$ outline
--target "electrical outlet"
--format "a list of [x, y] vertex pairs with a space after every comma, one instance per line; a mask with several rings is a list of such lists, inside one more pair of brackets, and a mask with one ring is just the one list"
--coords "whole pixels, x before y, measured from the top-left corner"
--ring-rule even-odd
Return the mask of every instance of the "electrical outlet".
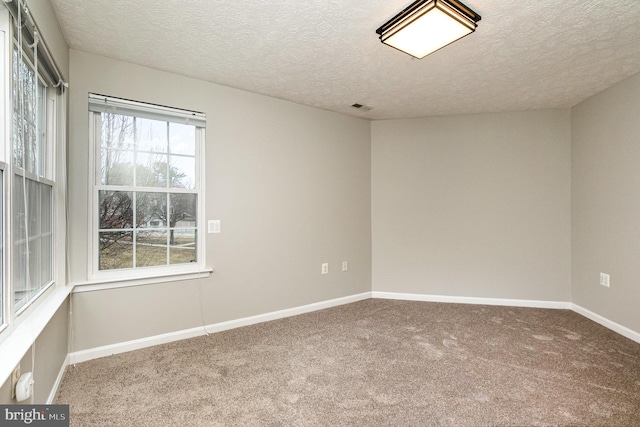
[[328, 274], [329, 270], [329, 264], [327, 263], [322, 263], [321, 266], [321, 274]]
[[211, 234], [217, 234], [221, 232], [221, 221], [219, 220], [209, 220], [208, 223], [208, 233]]
[[348, 263], [347, 261], [343, 261], [342, 264], [342, 270], [343, 272], [348, 271]]
[[20, 369], [20, 365], [16, 367], [11, 376], [11, 399], [15, 398], [15, 394], [16, 386], [21, 375]]
[[607, 287], [610, 287], [610, 275], [605, 273], [600, 273], [600, 285]]

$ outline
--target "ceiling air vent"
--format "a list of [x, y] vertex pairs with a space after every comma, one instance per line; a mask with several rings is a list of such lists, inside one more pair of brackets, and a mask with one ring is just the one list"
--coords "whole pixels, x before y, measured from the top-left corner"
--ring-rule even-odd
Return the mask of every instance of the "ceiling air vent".
[[367, 106], [359, 103], [355, 103], [351, 105], [354, 108], [367, 112], [372, 110], [372, 107]]

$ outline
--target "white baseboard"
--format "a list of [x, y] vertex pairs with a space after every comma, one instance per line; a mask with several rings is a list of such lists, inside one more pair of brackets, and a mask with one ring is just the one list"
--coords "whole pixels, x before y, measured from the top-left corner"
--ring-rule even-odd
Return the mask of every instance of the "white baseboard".
[[50, 401], [54, 398], [67, 365], [79, 363], [94, 359], [176, 341], [269, 321], [325, 309], [371, 298], [416, 301], [522, 307], [554, 309], [569, 309], [590, 319], [628, 338], [640, 343], [640, 333], [634, 331], [587, 310], [577, 305], [567, 302], [535, 300], [507, 299], [432, 295], [382, 292], [374, 291], [282, 310], [184, 330], [94, 348], [70, 353], [67, 357], [50, 396]]
[[619, 324], [603, 317], [584, 308], [580, 306], [575, 304], [571, 304], [571, 309], [575, 312], [617, 333], [638, 343], [640, 343], [640, 333], [637, 332]]
[[278, 311], [244, 318], [205, 326], [207, 333], [212, 333], [219, 332], [239, 327], [246, 326], [293, 316], [351, 303], [364, 300], [371, 298], [371, 292], [364, 293], [336, 299], [315, 303], [307, 305]]
[[375, 291], [371, 293], [373, 298], [415, 301], [453, 303], [506, 306], [554, 309], [569, 309], [619, 334], [636, 342], [640, 343], [640, 333], [619, 324], [575, 304], [567, 302], [544, 301], [536, 300], [503, 299], [470, 297], [464, 297], [433, 295], [400, 293], [379, 292]]
[[69, 364], [75, 364], [94, 359], [176, 341], [255, 324], [325, 309], [371, 298], [371, 292], [334, 299], [292, 308], [234, 320], [158, 335], [125, 342], [108, 345], [75, 352], [69, 354]]
[[465, 304], [486, 305], [523, 307], [557, 309], [571, 309], [571, 303], [567, 302], [548, 301], [538, 300], [505, 299], [495, 298], [468, 297], [450, 296], [418, 294], [399, 293], [381, 292], [373, 291], [372, 298], [415, 301], [432, 302], [455, 303]]
[[71, 365], [99, 358], [113, 355], [144, 348], [199, 336], [207, 334], [202, 326], [201, 326], [195, 328], [157, 335], [129, 341], [87, 349], [70, 353], [70, 363]]
[[46, 404], [52, 404], [56, 396], [64, 376], [66, 369], [69, 364], [70, 359], [70, 355], [68, 353], [64, 361], [62, 366], [54, 383], [46, 402]]

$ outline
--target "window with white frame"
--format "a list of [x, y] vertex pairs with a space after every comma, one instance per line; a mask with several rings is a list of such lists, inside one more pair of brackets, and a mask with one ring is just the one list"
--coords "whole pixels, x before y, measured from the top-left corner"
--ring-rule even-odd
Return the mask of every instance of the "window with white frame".
[[98, 274], [106, 272], [127, 275], [133, 270], [154, 269], [167, 272], [200, 266], [203, 250], [199, 244], [202, 179], [201, 161], [203, 154], [205, 114], [98, 95], [90, 94], [89, 100], [92, 146], [94, 157], [94, 181], [92, 231], [93, 272]]
[[12, 135], [13, 149], [13, 165], [12, 238], [14, 307], [17, 312], [46, 287], [53, 283], [53, 234], [52, 230], [53, 204], [52, 196], [54, 183], [47, 156], [52, 150], [47, 134], [46, 86], [22, 50], [17, 46], [13, 50], [12, 91], [13, 117]]
[[57, 189], [55, 168], [58, 132], [57, 123], [64, 115], [57, 102], [63, 97], [64, 83], [31, 16], [27, 12], [24, 1], [0, 2], [0, 47], [0, 90], [2, 97], [0, 108], [0, 132], [4, 135], [0, 140], [0, 295], [0, 329], [12, 330], [20, 314], [31, 312], [26, 309], [56, 283], [54, 240], [55, 232], [53, 225], [57, 206], [53, 197]]
[[4, 225], [5, 227], [4, 218], [4, 174], [5, 166], [3, 162], [0, 162], [0, 330], [4, 324], [5, 326], [5, 296], [4, 298], [5, 290], [5, 283], [4, 279], [5, 275], [4, 260]]

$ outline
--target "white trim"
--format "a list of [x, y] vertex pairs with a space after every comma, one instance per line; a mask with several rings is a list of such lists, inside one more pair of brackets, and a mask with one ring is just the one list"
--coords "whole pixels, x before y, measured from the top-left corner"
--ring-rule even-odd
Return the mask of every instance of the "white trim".
[[[91, 107], [93, 94], [89, 94], [89, 136], [88, 163], [91, 182], [88, 188], [88, 198], [91, 202], [87, 211], [88, 219], [87, 241], [88, 249], [87, 270], [89, 274], [88, 283], [128, 282], [142, 284], [150, 284], [155, 282], [138, 280], [156, 276], [148, 271], [163, 269], [169, 272], [157, 276], [169, 276], [175, 274], [199, 272], [208, 270], [204, 263], [206, 258], [206, 245], [199, 242], [205, 242], [204, 224], [199, 224], [195, 227], [196, 235], [196, 263], [170, 264], [160, 266], [123, 268], [104, 270], [99, 270], [99, 233], [106, 230], [100, 229], [98, 210], [99, 206], [99, 192], [104, 190], [133, 192], [135, 201], [135, 194], [139, 192], [151, 192], [168, 195], [177, 193], [182, 194], [194, 194], [197, 198], [197, 223], [205, 217], [205, 148], [206, 142], [205, 123], [194, 123], [195, 133], [195, 155], [176, 155], [180, 157], [193, 157], [196, 164], [195, 188], [189, 189], [176, 189], [169, 187], [169, 181], [166, 187], [149, 188], [138, 185], [134, 185], [136, 172], [134, 167], [134, 177], [132, 185], [109, 185], [101, 183], [101, 113]], [[128, 104], [140, 106], [139, 112], [143, 112], [146, 107], [158, 110], [153, 104], [124, 100]], [[146, 153], [148, 151], [138, 151], [136, 141], [135, 147], [123, 151]], [[133, 244], [133, 260], [134, 266], [136, 261], [135, 238]], [[113, 99], [100, 95], [96, 95], [97, 99]], [[166, 156], [172, 156], [169, 145]], [[174, 122], [167, 116], [163, 120], [169, 122]], [[128, 231], [134, 232], [138, 228], [134, 227]], [[168, 223], [163, 229], [169, 230]], [[144, 115], [134, 115], [142, 119]], [[183, 113], [187, 110], [175, 110]], [[203, 113], [187, 112], [197, 114]]]
[[215, 324], [205, 326], [207, 333], [214, 333], [236, 328], [279, 319], [298, 315], [347, 304], [372, 298], [370, 292], [366, 292], [359, 294], [320, 302], [273, 312]]
[[46, 404], [52, 404], [56, 396], [63, 379], [66, 372], [66, 369], [69, 364], [70, 358], [69, 354], [67, 354], [56, 379], [51, 390], [49, 395], [46, 401]]
[[69, 354], [70, 359], [69, 363], [73, 365], [79, 363], [95, 359], [114, 355], [167, 343], [196, 337], [206, 335], [204, 328], [201, 326], [199, 327], [138, 339], [79, 351], [73, 352]]
[[374, 291], [371, 298], [402, 300], [432, 302], [469, 304], [484, 305], [506, 306], [521, 307], [540, 308], [555, 309], [571, 309], [571, 303], [567, 302], [536, 300], [509, 299], [493, 298], [471, 297], [450, 296], [418, 294], [398, 293], [382, 292]]
[[159, 275], [148, 276], [137, 278], [117, 278], [110, 280], [105, 280], [76, 283], [73, 293], [87, 292], [91, 291], [111, 289], [154, 284], [205, 278], [209, 277], [213, 270], [211, 269], [200, 270], [188, 272], [176, 272]]
[[638, 343], [640, 343], [640, 333], [621, 325], [606, 318], [602, 316], [590, 311], [576, 304], [571, 304], [571, 310], [617, 333]]
[[14, 368], [19, 365], [20, 361], [47, 325], [68, 296], [72, 290], [72, 286], [57, 286], [53, 290], [42, 302], [37, 305], [37, 309], [28, 314], [25, 319], [21, 322], [12, 330], [6, 340], [0, 343], [2, 350], [0, 354], [0, 384], [3, 384], [10, 376]]
[[89, 92], [89, 111], [94, 112], [105, 112], [163, 121], [169, 121], [175, 123], [187, 124], [202, 127], [206, 127], [206, 114], [201, 112], [159, 105], [96, 94]]
[[298, 315], [364, 300], [372, 298], [370, 291], [365, 293], [334, 299], [278, 311], [243, 318], [164, 334], [83, 350], [71, 353], [69, 363], [74, 364], [108, 356], [171, 342], [209, 334], [269, 321]]

